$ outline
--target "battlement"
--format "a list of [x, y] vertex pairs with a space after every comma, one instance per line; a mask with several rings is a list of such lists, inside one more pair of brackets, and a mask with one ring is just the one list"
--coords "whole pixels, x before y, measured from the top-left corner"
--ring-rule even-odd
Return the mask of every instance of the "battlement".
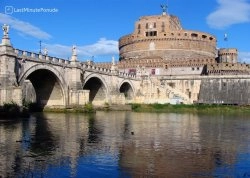
[[207, 65], [207, 74], [210, 75], [249, 75], [250, 73], [250, 66], [249, 64], [233, 63], [216, 63], [218, 64], [213, 64]]
[[218, 62], [220, 63], [224, 62], [229, 63], [237, 63], [238, 61], [238, 50], [235, 48], [221, 48], [223, 49], [219, 49], [218, 52]]

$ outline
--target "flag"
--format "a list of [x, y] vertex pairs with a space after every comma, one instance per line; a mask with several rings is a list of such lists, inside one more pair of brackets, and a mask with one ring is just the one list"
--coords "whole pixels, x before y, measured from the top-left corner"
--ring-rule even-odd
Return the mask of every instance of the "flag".
[[225, 32], [224, 37], [224, 41], [228, 41], [228, 36]]

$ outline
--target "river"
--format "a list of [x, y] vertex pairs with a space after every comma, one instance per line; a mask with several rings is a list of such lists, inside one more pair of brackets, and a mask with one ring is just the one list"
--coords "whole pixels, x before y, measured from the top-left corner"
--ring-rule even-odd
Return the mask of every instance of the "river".
[[65, 114], [43, 113], [33, 114], [30, 118], [19, 121], [0, 121], [0, 177], [50, 177], [137, 177], [241, 177], [250, 177], [250, 116], [242, 114], [229, 115], [215, 114], [211, 115], [205, 114], [148, 113], [121, 112], [96, 112], [98, 113], [88, 115], [84, 114]]

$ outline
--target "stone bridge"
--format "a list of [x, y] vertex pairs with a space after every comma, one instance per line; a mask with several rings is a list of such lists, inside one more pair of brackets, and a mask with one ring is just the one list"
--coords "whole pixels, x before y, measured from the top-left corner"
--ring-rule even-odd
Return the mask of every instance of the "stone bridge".
[[231, 104], [250, 105], [250, 75], [224, 75], [202, 76], [196, 75], [182, 76], [139, 74], [137, 76], [119, 72], [114, 60], [110, 68], [102, 68], [90, 62], [80, 62], [77, 58], [76, 48], [73, 46], [71, 59], [67, 60], [49, 56], [45, 54], [34, 53], [16, 49], [11, 46], [6, 25], [0, 48], [0, 105], [13, 102], [22, 105], [23, 101], [33, 102], [38, 104], [43, 107], [64, 107], [81, 106], [87, 103], [91, 103], [96, 106], [108, 104], [110, 105], [132, 103], [168, 103], [175, 104], [179, 103], [190, 104], [197, 102], [199, 103], [220, 104]]
[[66, 107], [78, 105], [83, 105], [90, 102], [96, 105], [102, 105], [106, 103], [111, 104], [124, 104], [134, 99], [136, 89], [139, 85], [139, 80], [136, 76], [118, 72], [118, 71], [114, 62], [111, 69], [101, 68], [87, 62], [79, 62], [77, 58], [76, 49], [72, 49], [72, 56], [70, 60], [66, 60], [49, 56], [46, 54], [41, 54], [24, 51], [12, 48], [8, 35], [4, 35], [0, 49], [0, 104], [12, 102], [12, 101], [21, 105], [23, 100], [28, 101], [35, 102], [44, 107], [46, 106], [53, 107]]

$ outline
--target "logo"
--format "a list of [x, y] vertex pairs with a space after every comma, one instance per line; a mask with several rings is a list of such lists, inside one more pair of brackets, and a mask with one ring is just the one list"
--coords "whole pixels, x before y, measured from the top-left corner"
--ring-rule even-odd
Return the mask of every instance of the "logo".
[[14, 10], [13, 6], [5, 6], [5, 14], [13, 14], [13, 8]]

